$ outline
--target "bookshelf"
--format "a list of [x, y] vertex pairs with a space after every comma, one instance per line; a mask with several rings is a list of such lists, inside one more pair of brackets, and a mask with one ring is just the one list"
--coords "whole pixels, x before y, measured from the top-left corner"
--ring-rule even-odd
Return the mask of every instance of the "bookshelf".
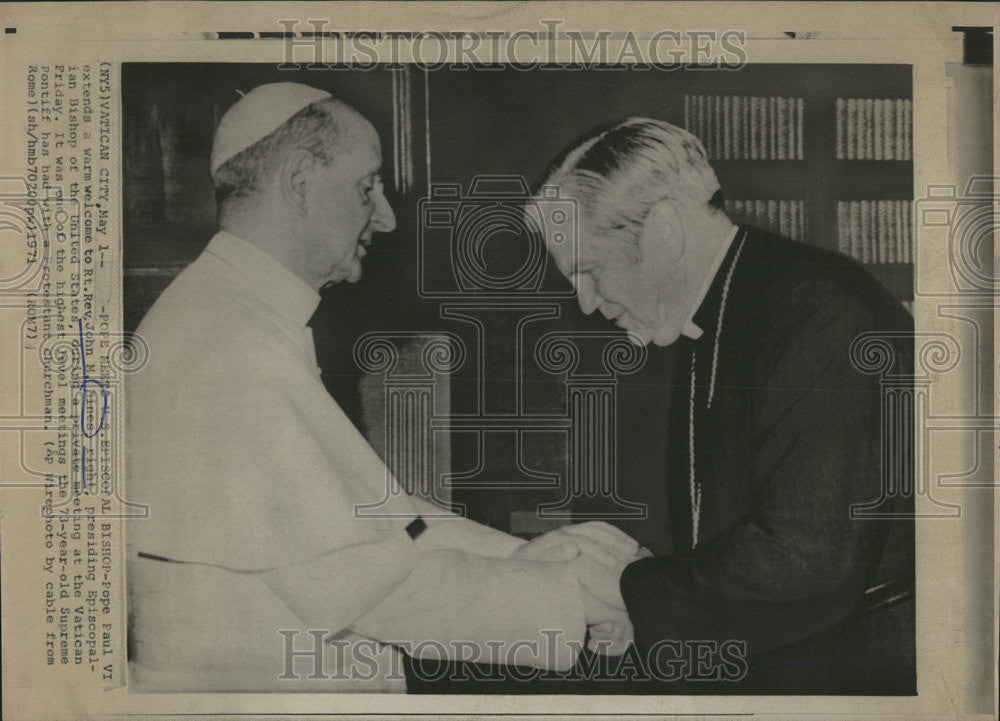
[[[742, 89], [728, 79], [713, 93], [714, 78], [707, 75], [697, 92], [685, 92], [677, 120], [702, 140], [725, 193], [727, 213], [736, 221], [747, 223], [846, 254], [859, 261], [902, 302], [911, 307], [913, 296], [912, 150], [912, 100], [907, 75], [894, 68], [872, 82], [853, 82], [849, 75], [829, 84], [813, 83], [790, 94], [788, 83], [746, 83]], [[753, 95], [743, 91], [753, 86]]]

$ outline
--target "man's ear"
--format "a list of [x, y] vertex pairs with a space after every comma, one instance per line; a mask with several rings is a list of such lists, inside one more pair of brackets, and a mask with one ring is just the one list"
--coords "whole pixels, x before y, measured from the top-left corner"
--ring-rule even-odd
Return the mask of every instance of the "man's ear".
[[640, 249], [643, 258], [659, 258], [672, 262], [679, 261], [685, 254], [685, 240], [682, 226], [677, 208], [674, 202], [669, 199], [663, 199], [655, 203], [647, 215], [640, 238]]
[[296, 213], [303, 216], [306, 214], [306, 199], [308, 194], [311, 172], [315, 165], [316, 159], [311, 153], [303, 149], [295, 149], [284, 154], [278, 168], [277, 178], [280, 193], [285, 200]]

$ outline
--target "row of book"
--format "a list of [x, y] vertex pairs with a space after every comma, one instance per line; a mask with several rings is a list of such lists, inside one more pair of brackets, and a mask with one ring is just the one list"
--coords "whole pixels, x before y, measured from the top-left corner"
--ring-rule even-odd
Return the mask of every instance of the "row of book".
[[[838, 249], [865, 263], [913, 263], [912, 213], [910, 200], [860, 200], [856, 201], [841, 201], [837, 202]], [[745, 223], [798, 240], [806, 240], [806, 223], [805, 200], [770, 199], [766, 200], [725, 200], [725, 211], [734, 222]]]
[[684, 126], [701, 140], [710, 158], [738, 160], [803, 160], [803, 125], [804, 103], [803, 98], [787, 97], [757, 97], [718, 95], [684, 95]]
[[912, 160], [912, 101], [907, 99], [851, 99], [837, 98], [836, 103], [836, 159], [859, 160]]
[[798, 240], [805, 240], [805, 202], [801, 200], [725, 200], [725, 211], [734, 222], [745, 223]]
[[838, 232], [838, 249], [865, 263], [913, 263], [913, 236], [911, 202], [904, 200], [860, 200], [856, 201], [838, 201], [837, 206]]

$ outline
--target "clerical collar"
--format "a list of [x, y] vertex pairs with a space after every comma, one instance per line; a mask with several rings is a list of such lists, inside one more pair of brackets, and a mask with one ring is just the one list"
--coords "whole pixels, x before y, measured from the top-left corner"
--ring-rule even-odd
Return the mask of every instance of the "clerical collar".
[[283, 317], [298, 326], [305, 326], [319, 304], [320, 298], [318, 292], [272, 257], [252, 244], [224, 231], [218, 231], [204, 251], [214, 255], [235, 270], [249, 285], [253, 292]]
[[703, 334], [703, 330], [695, 321], [695, 317], [702, 305], [720, 269], [739, 230], [738, 226], [734, 225], [727, 237], [721, 245], [706, 275], [701, 288], [693, 304], [687, 320], [682, 330], [682, 335], [693, 340], [699, 339]]

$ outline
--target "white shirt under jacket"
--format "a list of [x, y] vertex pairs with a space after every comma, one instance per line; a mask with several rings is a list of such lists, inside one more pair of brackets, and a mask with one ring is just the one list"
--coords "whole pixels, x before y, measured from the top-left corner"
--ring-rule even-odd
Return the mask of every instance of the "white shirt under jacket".
[[[421, 658], [462, 655], [463, 659], [561, 669], [572, 667], [586, 631], [578, 583], [566, 565], [509, 559], [521, 540], [459, 517], [441, 518], [441, 510], [406, 494], [320, 382], [308, 321], [319, 302], [317, 293], [267, 254], [221, 231], [162, 294], [136, 331], [148, 346], [148, 363], [125, 383], [128, 498], [149, 506], [149, 518], [131, 521], [128, 526], [131, 680], [144, 690], [347, 691], [401, 691], [406, 689], [396, 645], [407, 644]], [[323, 656], [323, 678], [311, 678], [312, 660], [296, 656], [292, 674], [285, 674], [286, 639], [279, 630], [297, 630], [295, 650], [312, 649], [311, 630], [326, 630], [334, 643]], [[386, 499], [380, 518], [357, 518], [354, 508]], [[429, 528], [413, 541], [404, 528], [423, 513]], [[170, 561], [138, 557], [139, 552]]]

